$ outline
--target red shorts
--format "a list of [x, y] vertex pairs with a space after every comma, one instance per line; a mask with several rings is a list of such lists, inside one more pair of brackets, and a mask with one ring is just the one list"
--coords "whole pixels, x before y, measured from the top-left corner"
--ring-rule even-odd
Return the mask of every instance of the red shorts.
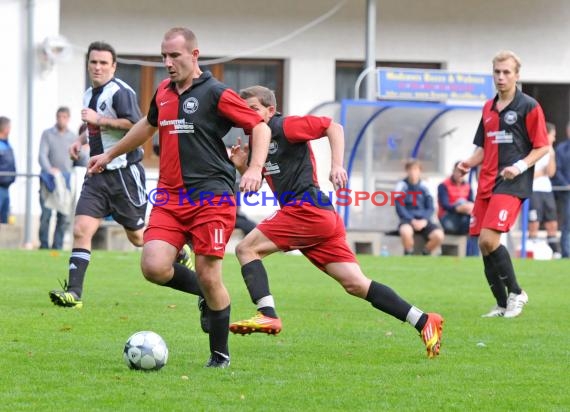
[[307, 203], [293, 206], [286, 206], [259, 223], [257, 227], [263, 234], [282, 250], [286, 251], [298, 249], [316, 266], [322, 270], [328, 263], [347, 262], [357, 262], [356, 257], [346, 241], [346, 232], [341, 218], [335, 211], [318, 208]]
[[472, 236], [479, 236], [480, 232], [482, 228], [491, 229], [501, 232], [508, 232], [515, 223], [522, 205], [523, 200], [515, 196], [506, 194], [494, 194], [490, 197], [482, 199], [478, 197], [476, 198], [471, 218], [469, 234]]
[[[232, 206], [226, 201], [218, 204], [217, 200], [222, 196], [215, 196], [210, 203], [203, 202], [193, 205], [186, 202], [179, 203], [174, 200], [165, 205], [155, 205], [151, 211], [148, 226], [144, 233], [144, 242], [155, 240], [161, 240], [170, 243], [179, 250], [186, 243], [190, 240], [195, 254], [211, 256], [223, 257], [226, 245], [234, 229], [236, 216], [235, 199]], [[228, 200], [227, 195], [223, 199]]]

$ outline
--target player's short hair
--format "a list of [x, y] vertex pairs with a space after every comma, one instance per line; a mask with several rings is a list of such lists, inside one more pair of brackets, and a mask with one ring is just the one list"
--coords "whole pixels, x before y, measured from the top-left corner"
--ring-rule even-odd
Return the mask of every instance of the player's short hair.
[[266, 107], [272, 106], [277, 109], [276, 97], [273, 91], [263, 86], [257, 85], [240, 90], [240, 95], [244, 100], [249, 98], [256, 97], [263, 106]]
[[187, 46], [190, 51], [198, 47], [197, 38], [193, 31], [187, 28], [183, 27], [173, 27], [167, 31], [164, 35], [164, 40], [168, 40], [178, 35], [182, 36], [185, 40]]
[[418, 166], [421, 170], [421, 163], [419, 159], [415, 158], [410, 158], [405, 161], [405, 170], [407, 171], [413, 167], [414, 166]]
[[9, 118], [4, 116], [0, 116], [0, 131], [3, 131], [10, 123], [11, 122]]
[[548, 133], [551, 133], [552, 131], [556, 131], [556, 127], [553, 123], [549, 122], [546, 122], [546, 128]]
[[494, 57], [492, 61], [494, 67], [497, 62], [502, 62], [506, 60], [511, 59], [515, 62], [515, 69], [517, 73], [520, 71], [521, 64], [521, 60], [513, 51], [507, 50], [502, 50], [497, 53]]
[[91, 51], [95, 50], [96, 51], [106, 51], [111, 53], [112, 57], [112, 63], [116, 63], [116, 59], [117, 57], [115, 49], [109, 44], [105, 42], [101, 41], [95, 41], [90, 44], [88, 48], [87, 55], [88, 56], [90, 55]]
[[57, 115], [61, 113], [63, 113], [69, 115], [70, 115], [70, 110], [69, 108], [65, 106], [62, 106], [58, 108], [56, 114]]

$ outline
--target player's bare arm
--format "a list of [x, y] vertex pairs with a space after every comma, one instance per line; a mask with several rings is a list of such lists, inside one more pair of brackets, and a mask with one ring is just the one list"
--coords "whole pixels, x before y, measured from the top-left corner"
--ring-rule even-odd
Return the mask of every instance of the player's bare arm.
[[346, 187], [348, 180], [347, 172], [343, 166], [344, 150], [344, 134], [342, 125], [332, 121], [326, 131], [326, 134], [328, 138], [331, 149], [331, 169], [329, 177], [335, 188], [336, 189]]
[[81, 117], [82, 121], [95, 125], [108, 128], [125, 130], [129, 130], [133, 127], [133, 123], [129, 120], [124, 118], [115, 118], [105, 117], [98, 113], [92, 109], [88, 108], [84, 108], [81, 112]]
[[547, 164], [546, 172], [547, 176], [551, 178], [556, 174], [556, 166], [555, 153], [554, 149], [551, 144], [549, 147], [549, 152], [548, 152], [550, 156], [548, 166]]
[[484, 154], [483, 148], [477, 147], [474, 152], [469, 158], [458, 163], [457, 168], [464, 174], [468, 173], [470, 169], [477, 166], [482, 163]]
[[247, 169], [242, 175], [240, 182], [240, 191], [245, 192], [256, 192], [260, 189], [262, 180], [262, 170], [267, 158], [269, 143], [271, 139], [271, 131], [269, 127], [265, 122], [259, 123], [252, 129], [250, 143], [250, 149], [252, 153], [249, 165]]
[[108, 163], [118, 156], [133, 150], [140, 146], [154, 135], [156, 128], [154, 127], [148, 122], [146, 117], [144, 117], [136, 123], [119, 142], [105, 153], [90, 158], [88, 165], [88, 173], [99, 173], [103, 171]]

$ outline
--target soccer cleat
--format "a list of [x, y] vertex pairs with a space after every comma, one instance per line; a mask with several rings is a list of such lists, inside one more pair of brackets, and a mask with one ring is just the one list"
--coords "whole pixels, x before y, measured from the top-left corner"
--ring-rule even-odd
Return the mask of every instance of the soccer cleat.
[[202, 296], [198, 296], [198, 308], [200, 312], [200, 324], [202, 329], [204, 333], [209, 333], [209, 309], [205, 300]]
[[191, 247], [187, 244], [185, 244], [179, 253], [177, 258], [177, 262], [185, 266], [190, 270], [194, 270], [194, 266], [193, 259], [194, 253]]
[[503, 317], [505, 313], [506, 309], [498, 305], [497, 305], [491, 309], [488, 313], [482, 315], [481, 317], [486, 318], [499, 317]]
[[205, 367], [212, 368], [222, 368], [220, 369], [228, 368], [230, 365], [230, 356], [216, 351], [214, 351], [211, 355], [207, 363], [206, 363]]
[[509, 293], [507, 301], [507, 307], [503, 317], [508, 318], [512, 318], [516, 317], [520, 315], [523, 309], [524, 305], [528, 303], [528, 295], [523, 291], [519, 294]]
[[442, 336], [442, 332], [444, 320], [439, 314], [435, 313], [427, 313], [428, 318], [420, 334], [422, 340], [426, 346], [427, 354], [428, 358], [433, 358], [439, 355], [441, 343]]
[[58, 306], [65, 307], [71, 307], [79, 309], [83, 307], [83, 303], [79, 297], [77, 296], [75, 292], [69, 291], [67, 289], [67, 282], [65, 282], [61, 285], [64, 290], [53, 290], [49, 292], [49, 296], [53, 304]]
[[266, 316], [259, 312], [255, 316], [249, 319], [231, 323], [229, 328], [232, 333], [246, 335], [244, 334], [259, 333], [264, 333], [272, 335], [277, 335], [282, 330], [282, 323], [280, 319]]

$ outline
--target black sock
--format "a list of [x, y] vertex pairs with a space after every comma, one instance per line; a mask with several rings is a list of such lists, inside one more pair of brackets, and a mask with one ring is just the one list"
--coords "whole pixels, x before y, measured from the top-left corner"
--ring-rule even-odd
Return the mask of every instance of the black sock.
[[79, 248], [73, 248], [69, 261], [69, 274], [67, 291], [76, 293], [77, 297], [81, 297], [86, 271], [90, 261], [91, 254], [90, 250]]
[[165, 286], [181, 291], [195, 295], [203, 296], [201, 291], [196, 272], [189, 269], [185, 266], [179, 263], [173, 263], [174, 273], [172, 278], [162, 286]]
[[406, 302], [394, 291], [387, 286], [374, 281], [372, 281], [366, 297], [365, 299], [370, 302], [372, 306], [404, 322], [406, 321], [406, 317], [412, 306]]
[[500, 245], [497, 249], [488, 255], [492, 262], [497, 274], [507, 287], [507, 291], [510, 293], [520, 294], [522, 290], [518, 284], [511, 258], [508, 251], [504, 245]]
[[490, 257], [490, 255], [486, 256], [483, 256], [484, 267], [484, 271], [487, 281], [492, 293], [496, 300], [498, 306], [505, 308], [506, 306], [507, 296], [505, 286], [503, 282], [499, 277], [498, 273], [494, 266], [493, 261]]
[[274, 307], [269, 306], [265, 306], [257, 309], [261, 313], [265, 316], [273, 318], [278, 318], [278, 316]]
[[553, 237], [548, 237], [547, 240], [548, 246], [552, 249], [553, 253], [560, 253], [560, 244], [557, 237], [555, 236], [551, 236]]
[[229, 356], [228, 342], [229, 324], [231, 305], [228, 305], [226, 308], [219, 311], [209, 310], [209, 324], [210, 330], [209, 335], [210, 349], [211, 353], [218, 352]]
[[253, 303], [256, 304], [258, 300], [271, 294], [269, 288], [268, 278], [267, 273], [260, 259], [256, 259], [242, 266], [241, 272]]

